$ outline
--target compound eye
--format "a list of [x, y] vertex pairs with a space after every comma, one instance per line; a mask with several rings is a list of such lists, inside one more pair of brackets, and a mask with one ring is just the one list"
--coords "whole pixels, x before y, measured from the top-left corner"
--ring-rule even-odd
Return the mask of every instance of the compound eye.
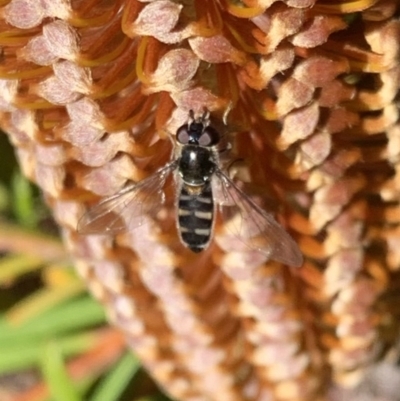
[[180, 144], [184, 145], [188, 144], [190, 139], [189, 128], [187, 124], [185, 124], [178, 128], [176, 135], [176, 139]]
[[199, 145], [208, 147], [216, 145], [219, 141], [220, 137], [219, 133], [214, 129], [209, 126], [204, 129], [204, 130], [202, 134], [199, 139]]

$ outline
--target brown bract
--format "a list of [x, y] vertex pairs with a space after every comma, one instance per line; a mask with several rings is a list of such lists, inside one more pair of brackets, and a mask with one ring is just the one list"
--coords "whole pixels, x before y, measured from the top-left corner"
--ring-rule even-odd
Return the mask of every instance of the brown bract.
[[[400, 187], [399, 68], [400, 7], [396, 0], [323, 1], [311, 0], [197, 0], [193, 1], [143, 0], [11, 0], [0, 3], [0, 102], [1, 124], [15, 146], [23, 172], [42, 188], [80, 272], [94, 296], [104, 304], [111, 322], [120, 328], [147, 370], [168, 393], [178, 400], [222, 400], [293, 401], [349, 399], [345, 392], [362, 382], [368, 369], [382, 359], [398, 337], [398, 286], [400, 259]], [[83, 236], [76, 232], [77, 222], [88, 206], [153, 173], [169, 160], [176, 129], [187, 121], [189, 109], [199, 114], [210, 110], [212, 123], [234, 147], [226, 162], [241, 160], [236, 166], [237, 177], [247, 177], [246, 191], [277, 217], [299, 245], [305, 257], [304, 265], [296, 271], [238, 246], [218, 221], [216, 239], [208, 250], [196, 256], [179, 244], [174, 221], [174, 193], [170, 188], [157, 216], [145, 216], [139, 229], [115, 237], [100, 235]]]

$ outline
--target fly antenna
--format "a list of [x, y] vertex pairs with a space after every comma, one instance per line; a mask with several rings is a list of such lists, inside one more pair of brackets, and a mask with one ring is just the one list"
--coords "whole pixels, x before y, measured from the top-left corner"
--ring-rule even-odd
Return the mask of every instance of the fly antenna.
[[206, 128], [210, 123], [210, 114], [209, 110], [205, 109], [204, 110], [203, 114], [200, 119], [203, 123]]
[[195, 117], [194, 112], [191, 108], [191, 110], [189, 110], [189, 124], [193, 122], [194, 120], [195, 122]]

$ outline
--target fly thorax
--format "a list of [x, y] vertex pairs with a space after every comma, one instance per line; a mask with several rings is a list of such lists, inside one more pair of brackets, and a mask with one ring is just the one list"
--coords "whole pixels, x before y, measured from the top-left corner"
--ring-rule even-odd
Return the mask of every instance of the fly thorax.
[[179, 173], [185, 183], [194, 186], [203, 185], [209, 181], [215, 169], [215, 164], [212, 158], [212, 154], [209, 149], [196, 145], [187, 145], [183, 147], [179, 163]]

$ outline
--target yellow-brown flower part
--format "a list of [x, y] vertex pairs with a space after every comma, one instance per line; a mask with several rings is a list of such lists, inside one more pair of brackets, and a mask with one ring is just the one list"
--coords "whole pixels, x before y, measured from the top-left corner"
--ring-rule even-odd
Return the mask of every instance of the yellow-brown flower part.
[[[400, 256], [400, 183], [399, 68], [400, 6], [396, 0], [241, 0], [149, 0], [6, 0], [1, 2], [1, 59], [0, 104], [2, 128], [9, 133], [24, 173], [41, 187], [81, 273], [93, 295], [105, 305], [111, 322], [124, 332], [128, 342], [155, 380], [175, 399], [195, 401], [288, 400], [326, 400], [333, 387], [356, 387], [372, 364], [384, 356], [398, 336], [397, 312]], [[213, 122], [233, 146], [232, 173], [246, 183], [246, 192], [264, 200], [266, 208], [275, 214], [300, 246], [306, 261], [298, 271], [234, 249], [221, 227], [217, 227], [216, 241], [202, 254], [194, 255], [180, 244], [174, 224], [173, 193], [168, 193], [164, 219], [151, 218], [135, 231], [113, 237], [101, 235], [80, 236], [75, 229], [87, 206], [122, 189], [128, 182], [142, 180], [169, 160], [175, 129], [186, 121], [189, 109], [198, 114], [209, 109]]]

